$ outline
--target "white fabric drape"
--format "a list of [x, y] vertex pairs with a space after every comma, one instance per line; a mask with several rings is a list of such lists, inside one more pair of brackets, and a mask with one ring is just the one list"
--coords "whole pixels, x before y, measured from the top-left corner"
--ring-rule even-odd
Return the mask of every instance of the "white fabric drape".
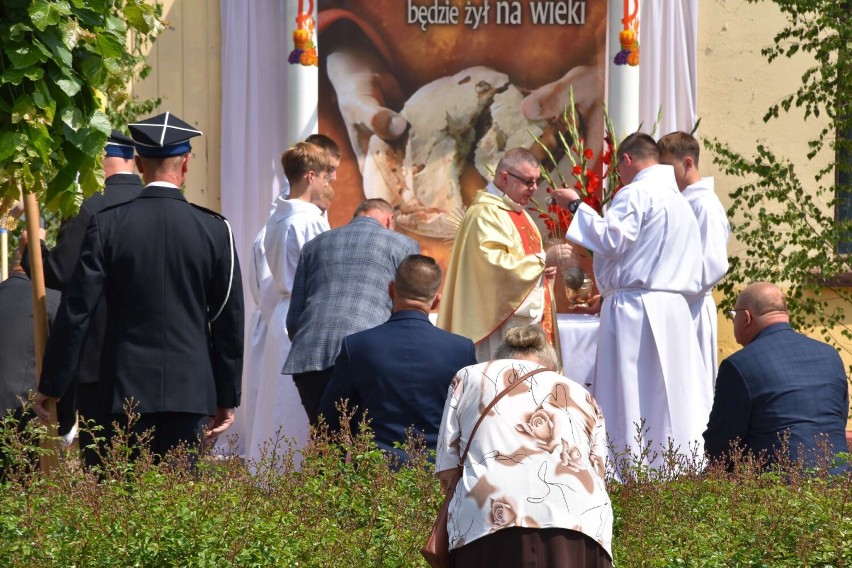
[[[278, 0], [220, 0], [222, 35], [222, 94], [221, 195], [222, 213], [230, 220], [243, 270], [243, 286], [246, 309], [247, 346], [251, 344], [253, 327], [250, 319], [255, 304], [250, 294], [249, 265], [254, 238], [267, 220], [273, 200], [282, 192], [286, 194], [288, 186], [280, 161], [281, 153], [295, 141], [288, 132], [289, 115], [286, 94], [288, 90], [288, 75], [293, 71], [287, 61], [291, 47], [292, 29], [295, 25], [291, 3]], [[227, 435], [237, 434], [244, 441], [251, 424], [248, 407], [243, 406], [236, 411], [236, 423]], [[256, 364], [252, 365], [248, 353], [244, 366], [243, 393], [250, 393], [257, 388]], [[315, 130], [315, 123], [308, 130]]]
[[642, 0], [640, 4], [640, 66], [639, 118], [643, 132], [649, 132], [661, 111], [661, 121], [654, 136], [657, 140], [661, 136], [677, 130], [688, 132], [692, 130], [697, 119], [697, 69], [696, 64], [698, 0]]

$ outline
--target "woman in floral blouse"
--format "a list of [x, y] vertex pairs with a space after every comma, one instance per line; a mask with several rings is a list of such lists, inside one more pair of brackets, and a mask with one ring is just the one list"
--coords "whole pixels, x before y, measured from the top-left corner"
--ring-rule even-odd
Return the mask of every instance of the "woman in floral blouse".
[[451, 383], [440, 430], [437, 449], [436, 476], [445, 483], [452, 478], [472, 430], [482, 411], [504, 388], [529, 371], [543, 366], [546, 370], [527, 379], [498, 402], [476, 431], [449, 509], [448, 534], [455, 567], [488, 565], [505, 566], [611, 567], [612, 509], [603, 479], [606, 453], [604, 419], [596, 402], [583, 387], [555, 372], [557, 357], [541, 328], [533, 325], [509, 330], [495, 360], [461, 369]]

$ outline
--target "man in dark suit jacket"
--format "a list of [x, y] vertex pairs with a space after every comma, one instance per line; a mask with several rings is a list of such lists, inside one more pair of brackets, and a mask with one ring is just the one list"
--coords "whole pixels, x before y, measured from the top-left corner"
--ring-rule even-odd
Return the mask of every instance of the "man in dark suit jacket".
[[[36, 386], [37, 379], [35, 355], [32, 284], [22, 268], [19, 260], [16, 260], [7, 280], [0, 282], [0, 338], [0, 410], [4, 415], [13, 410], [20, 418], [21, 400], [26, 401]], [[61, 297], [58, 292], [48, 289], [46, 293], [48, 320], [52, 324]], [[17, 258], [25, 251], [25, 239], [22, 238]]]
[[102, 296], [107, 300], [108, 316], [99, 389], [104, 412], [121, 421], [125, 400], [134, 399], [141, 417], [134, 428], [137, 432], [154, 428], [151, 450], [160, 456], [179, 443], [194, 443], [208, 425], [208, 438], [216, 437], [233, 422], [234, 408], [239, 405], [243, 347], [243, 299], [239, 266], [229, 225], [221, 216], [188, 203], [179, 189], [185, 180], [191, 147], [188, 139], [201, 133], [171, 114], [167, 113], [129, 126], [138, 152], [136, 163], [147, 184], [136, 200], [101, 211], [90, 221], [81, 249], [81, 255], [49, 341], [34, 410], [44, 418], [42, 401], [48, 397], [60, 397], [71, 382], [78, 363], [89, 322]]
[[369, 199], [359, 205], [352, 220], [346, 225], [319, 235], [305, 245], [300, 256], [294, 281], [292, 298], [286, 320], [287, 332], [293, 344], [281, 373], [292, 375], [311, 425], [316, 425], [320, 400], [333, 369], [344, 336], [384, 323], [391, 313], [391, 302], [387, 295], [387, 284], [393, 280], [396, 269], [405, 257], [420, 252], [416, 241], [392, 230], [394, 225], [393, 209], [383, 199]]
[[715, 396], [707, 430], [703, 434], [706, 452], [711, 459], [724, 458], [735, 439], [746, 450], [757, 455], [764, 451], [771, 462], [777, 460], [782, 436], [788, 436], [789, 457], [793, 460], [802, 459], [806, 465], [812, 465], [820, 454], [820, 443], [826, 443], [831, 455], [846, 451], [845, 429], [849, 408], [848, 387], [845, 369], [841, 359], [833, 347], [795, 332], [789, 325], [784, 294], [780, 289], [770, 283], [755, 283], [745, 288], [739, 296], [732, 314], [735, 338], [744, 348], [721, 362], [716, 384]]
[[[55, 247], [51, 251], [41, 241], [45, 285], [64, 294], [80, 255], [80, 250], [86, 230], [92, 218], [103, 209], [131, 201], [141, 193], [143, 187], [139, 176], [134, 173], [134, 151], [133, 140], [114, 129], [108, 139], [102, 164], [105, 177], [104, 191], [91, 196], [83, 201], [78, 214], [64, 221], [59, 230]], [[107, 321], [106, 303], [101, 300], [92, 318], [83, 353], [73, 382], [57, 406], [57, 410], [61, 433], [70, 429], [76, 421], [76, 413], [98, 425], [105, 426], [99, 412], [97, 386]], [[90, 450], [93, 439], [88, 427], [79, 431], [79, 445], [83, 452], [84, 461], [89, 465], [97, 464], [97, 453]], [[30, 272], [28, 257], [24, 257], [22, 265], [29, 276]]]
[[407, 459], [405, 452], [394, 447], [394, 442], [405, 442], [408, 427], [424, 435], [427, 449], [435, 447], [450, 382], [460, 368], [476, 364], [474, 345], [471, 340], [435, 327], [428, 319], [428, 311], [437, 309], [440, 302], [441, 269], [431, 256], [413, 255], [403, 260], [396, 272], [395, 280], [389, 284], [388, 293], [393, 305], [393, 314], [385, 324], [345, 337], [319, 408], [332, 429], [340, 429], [337, 401], [348, 399], [350, 408], [358, 407], [353, 426], [357, 426], [358, 419], [365, 411], [370, 420], [376, 442], [379, 447], [398, 456], [402, 461]]

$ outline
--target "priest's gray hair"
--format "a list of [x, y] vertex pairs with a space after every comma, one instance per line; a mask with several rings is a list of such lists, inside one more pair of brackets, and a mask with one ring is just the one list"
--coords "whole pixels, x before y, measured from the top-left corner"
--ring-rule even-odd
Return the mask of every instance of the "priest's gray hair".
[[516, 147], [506, 151], [498, 163], [495, 171], [495, 175], [510, 169], [516, 170], [523, 165], [531, 165], [537, 168], [540, 167], [539, 161], [533, 153], [526, 148], [520, 147]]

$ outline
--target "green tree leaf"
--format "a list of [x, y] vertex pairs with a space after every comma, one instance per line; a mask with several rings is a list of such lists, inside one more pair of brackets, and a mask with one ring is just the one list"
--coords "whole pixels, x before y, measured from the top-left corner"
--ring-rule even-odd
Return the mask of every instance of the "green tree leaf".
[[32, 32], [32, 27], [23, 23], [17, 23], [10, 26], [8, 33], [9, 35], [8, 39], [10, 43], [15, 43], [19, 42], [25, 38], [28, 32]]
[[114, 33], [100, 33], [94, 41], [95, 51], [100, 54], [105, 58], [113, 58], [120, 57], [124, 52], [124, 41]]
[[25, 69], [46, 60], [40, 50], [31, 44], [29, 45], [23, 45], [7, 50], [6, 53], [15, 69]]
[[62, 16], [70, 14], [70, 6], [63, 0], [54, 1], [42, 0], [32, 0], [28, 10], [32, 22], [36, 29], [43, 31], [49, 26], [58, 24]]
[[71, 52], [64, 44], [60, 31], [55, 28], [51, 28], [38, 36], [39, 38], [56, 57], [60, 65], [70, 69], [73, 64], [73, 57]]
[[77, 133], [84, 125], [84, 118], [82, 113], [77, 107], [64, 107], [60, 112], [60, 119], [63, 124], [74, 133]]
[[79, 93], [81, 89], [81, 84], [76, 78], [65, 76], [65, 77], [57, 79], [56, 83], [64, 93], [70, 97], [73, 97]]
[[50, 134], [44, 124], [37, 123], [31, 123], [26, 125], [25, 130], [29, 144], [33, 148], [37, 151], [42, 161], [46, 163], [50, 162], [50, 155], [52, 151], [52, 142]]
[[103, 170], [99, 167], [94, 167], [94, 163], [91, 167], [84, 168], [78, 180], [84, 195], [89, 196], [99, 191], [104, 187], [105, 180]]
[[20, 132], [7, 130], [0, 132], [0, 161], [5, 160], [12, 156], [23, 148], [26, 142], [25, 136]]
[[17, 99], [13, 107], [12, 114], [12, 124], [25, 123], [34, 120], [37, 113], [37, 109], [32, 97], [28, 95], [25, 95]]
[[87, 81], [93, 84], [98, 84], [102, 83], [108, 71], [104, 64], [103, 58], [93, 53], [89, 52], [84, 55], [80, 58], [80, 72]]
[[56, 106], [56, 102], [50, 93], [49, 88], [45, 81], [38, 81], [35, 86], [35, 89], [33, 95], [33, 99], [36, 106], [45, 112], [45, 117], [48, 123], [52, 123], [55, 114]]
[[110, 121], [107, 115], [99, 110], [95, 110], [92, 114], [91, 119], [89, 123], [92, 128], [104, 135], [103, 144], [106, 144], [106, 138], [110, 135], [112, 128]]

